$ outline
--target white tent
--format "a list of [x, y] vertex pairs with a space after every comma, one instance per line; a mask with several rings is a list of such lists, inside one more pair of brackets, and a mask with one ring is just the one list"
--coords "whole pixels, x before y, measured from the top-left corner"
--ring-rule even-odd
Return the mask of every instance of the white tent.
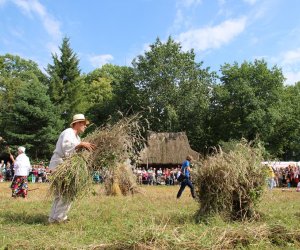
[[295, 167], [296, 166], [300, 166], [300, 162], [292, 161], [266, 161], [261, 163], [264, 165], [269, 165], [273, 167], [275, 169], [281, 168], [285, 168], [289, 166]]

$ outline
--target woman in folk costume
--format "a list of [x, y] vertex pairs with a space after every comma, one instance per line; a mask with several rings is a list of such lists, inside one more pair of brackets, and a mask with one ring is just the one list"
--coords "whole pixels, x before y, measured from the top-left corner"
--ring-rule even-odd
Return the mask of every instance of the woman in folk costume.
[[19, 147], [18, 150], [18, 155], [15, 160], [12, 154], [10, 154], [10, 157], [13, 163], [14, 167], [15, 174], [14, 175], [11, 186], [12, 192], [12, 197], [16, 198], [21, 196], [21, 197], [25, 198], [27, 197], [28, 189], [28, 184], [27, 179], [31, 166], [30, 161], [28, 157], [25, 153], [25, 147]]
[[[65, 158], [69, 157], [77, 151], [75, 150], [82, 149], [93, 150], [95, 147], [95, 145], [88, 142], [81, 142], [79, 135], [84, 132], [89, 122], [83, 114], [75, 114], [69, 128], [65, 129], [60, 135], [56, 144], [56, 148], [55, 149], [49, 165], [49, 169], [53, 172], [58, 165], [63, 162]], [[67, 220], [67, 214], [71, 206], [71, 202], [68, 201], [61, 196], [56, 196], [54, 199], [51, 211], [48, 219], [49, 223], [58, 223], [63, 222]]]

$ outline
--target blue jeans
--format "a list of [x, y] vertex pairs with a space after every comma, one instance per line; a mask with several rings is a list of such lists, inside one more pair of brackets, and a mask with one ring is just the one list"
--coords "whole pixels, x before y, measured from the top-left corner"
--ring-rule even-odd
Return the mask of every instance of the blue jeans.
[[195, 198], [194, 186], [193, 185], [189, 178], [187, 178], [181, 182], [181, 185], [179, 190], [177, 194], [177, 198], [181, 198], [180, 197], [186, 186], [188, 186], [190, 188], [192, 197]]

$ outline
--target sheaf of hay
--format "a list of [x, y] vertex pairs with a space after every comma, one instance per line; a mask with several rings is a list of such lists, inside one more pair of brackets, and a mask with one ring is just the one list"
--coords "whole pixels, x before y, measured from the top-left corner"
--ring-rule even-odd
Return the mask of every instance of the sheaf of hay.
[[129, 159], [136, 160], [138, 156], [138, 152], [143, 146], [144, 140], [142, 134], [142, 128], [139, 124], [140, 115], [136, 115], [131, 117], [125, 117], [113, 125], [109, 125], [98, 128], [93, 132], [87, 136], [84, 140], [96, 145], [95, 151], [83, 151], [73, 155], [57, 167], [55, 172], [51, 178], [50, 187], [51, 194], [60, 195], [69, 200], [73, 200], [87, 193], [92, 183], [92, 175], [94, 171], [99, 171], [105, 178], [105, 186], [107, 195], [115, 195], [122, 194], [124, 195], [136, 193], [138, 189], [136, 184], [136, 180], [131, 169], [126, 163]]

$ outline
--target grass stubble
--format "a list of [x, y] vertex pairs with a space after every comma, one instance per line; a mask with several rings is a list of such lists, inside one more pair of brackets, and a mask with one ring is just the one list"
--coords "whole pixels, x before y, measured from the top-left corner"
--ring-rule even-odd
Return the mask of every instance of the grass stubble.
[[75, 201], [69, 216], [71, 222], [64, 224], [47, 225], [47, 219], [51, 204], [51, 199], [47, 196], [48, 184], [29, 184], [29, 189], [40, 188], [30, 192], [27, 200], [10, 198], [9, 183], [0, 183], [0, 249], [234, 249], [280, 249], [284, 248], [293, 249], [299, 249], [300, 245], [299, 218], [299, 192], [282, 192], [278, 189], [264, 193], [258, 209], [261, 215], [259, 220], [247, 221], [225, 221], [218, 215], [211, 217], [205, 222], [196, 222], [195, 216], [200, 206], [189, 196], [189, 192], [184, 192], [180, 200], [175, 199], [178, 186], [171, 187], [163, 186], [150, 186], [142, 187], [143, 192], [132, 196], [106, 196], [104, 185], [93, 185], [93, 194]]

